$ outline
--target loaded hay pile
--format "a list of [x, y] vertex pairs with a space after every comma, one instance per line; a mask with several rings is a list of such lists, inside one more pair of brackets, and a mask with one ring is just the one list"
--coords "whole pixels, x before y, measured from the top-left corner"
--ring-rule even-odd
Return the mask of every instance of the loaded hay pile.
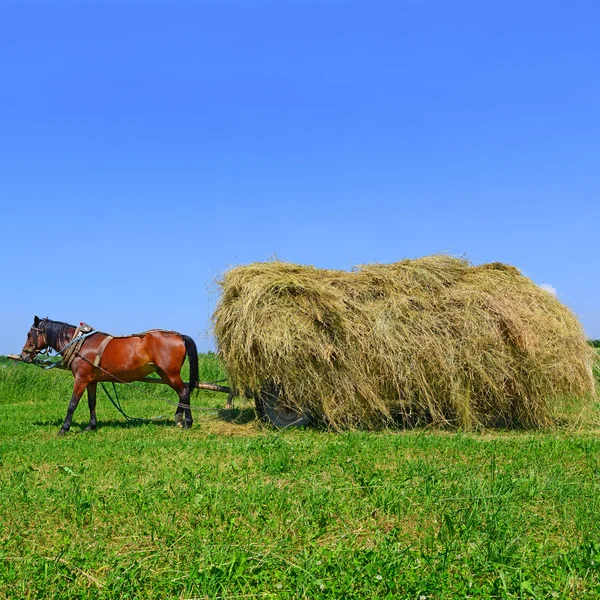
[[256, 397], [263, 389], [280, 389], [285, 404], [334, 429], [375, 428], [396, 423], [408, 426], [427, 423], [468, 428], [518, 425], [529, 427], [549, 425], [553, 400], [595, 395], [592, 368], [595, 357], [575, 316], [560, 302], [513, 267], [497, 263], [473, 266], [467, 261], [442, 254], [385, 265], [365, 265], [351, 272], [327, 270], [275, 261], [233, 268], [221, 280], [222, 295], [213, 318], [217, 344], [235, 389], [249, 391]]

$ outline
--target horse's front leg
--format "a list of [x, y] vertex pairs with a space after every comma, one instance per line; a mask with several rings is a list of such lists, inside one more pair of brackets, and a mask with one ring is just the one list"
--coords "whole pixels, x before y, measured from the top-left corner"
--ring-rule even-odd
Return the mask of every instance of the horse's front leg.
[[95, 430], [97, 426], [96, 409], [96, 400], [97, 382], [92, 382], [87, 386], [88, 404], [90, 415], [90, 420], [89, 425], [84, 429], [87, 431]]
[[88, 381], [81, 379], [75, 379], [74, 387], [72, 396], [68, 406], [67, 414], [62, 426], [58, 433], [59, 436], [64, 436], [65, 434], [70, 428], [73, 415], [78, 405], [80, 399], [87, 385]]

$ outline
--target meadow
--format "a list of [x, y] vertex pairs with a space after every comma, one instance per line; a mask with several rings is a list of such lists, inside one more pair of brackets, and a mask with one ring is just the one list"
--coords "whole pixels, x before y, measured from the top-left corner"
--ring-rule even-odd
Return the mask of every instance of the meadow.
[[[334, 433], [317, 429], [276, 430], [258, 421], [250, 402], [237, 400], [233, 411], [224, 410], [225, 395], [202, 392], [194, 395], [192, 404], [208, 410], [197, 410], [193, 429], [186, 431], [173, 427], [174, 408], [155, 396], [174, 401], [176, 395], [165, 387], [140, 384], [118, 390], [125, 411], [137, 417], [158, 417], [152, 421], [126, 421], [98, 390], [98, 431], [83, 432], [89, 416], [85, 399], [80, 403], [70, 432], [63, 438], [56, 438], [71, 393], [72, 375], [0, 359], [0, 598], [408, 598], [419, 600], [462, 598], [599, 598], [600, 590], [600, 412], [545, 431], [491, 431], [479, 433], [420, 430]], [[216, 356], [201, 356], [201, 380], [214, 381], [224, 377]]]

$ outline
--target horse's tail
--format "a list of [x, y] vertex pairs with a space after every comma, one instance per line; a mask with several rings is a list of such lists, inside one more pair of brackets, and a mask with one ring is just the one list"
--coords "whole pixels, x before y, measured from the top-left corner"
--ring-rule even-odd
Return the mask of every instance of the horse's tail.
[[199, 375], [198, 357], [198, 353], [196, 344], [192, 338], [186, 335], [182, 335], [186, 350], [189, 359], [190, 377], [189, 385], [190, 395], [195, 390]]

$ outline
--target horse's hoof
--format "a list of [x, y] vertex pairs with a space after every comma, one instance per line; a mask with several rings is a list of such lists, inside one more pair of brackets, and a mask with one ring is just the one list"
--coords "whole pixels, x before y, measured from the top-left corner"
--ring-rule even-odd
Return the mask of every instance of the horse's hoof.
[[67, 431], [61, 428], [57, 434], [58, 437], [62, 437], [65, 436], [66, 432]]
[[86, 431], [96, 431], [96, 426], [93, 426], [89, 425], [83, 430]]
[[190, 429], [192, 427], [192, 423], [185, 421], [182, 425], [183, 429]]
[[176, 414], [174, 418], [175, 425], [178, 427], [182, 428], [184, 425], [184, 418], [182, 414]]

